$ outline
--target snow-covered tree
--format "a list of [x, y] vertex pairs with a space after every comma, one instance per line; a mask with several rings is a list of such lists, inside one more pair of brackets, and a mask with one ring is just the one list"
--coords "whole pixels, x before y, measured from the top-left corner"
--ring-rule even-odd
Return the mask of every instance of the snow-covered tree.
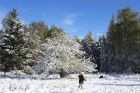
[[39, 56], [41, 56], [41, 54], [42, 54], [40, 49], [42, 48], [40, 47], [41, 43], [40, 36], [38, 36], [38, 34], [34, 31], [35, 30], [29, 27], [25, 27], [27, 28], [25, 29], [28, 34], [29, 35], [26, 35], [27, 40], [28, 38], [28, 44], [29, 48], [27, 56], [29, 58], [25, 61], [27, 62], [29, 66], [33, 66], [36, 62], [37, 61]]
[[2, 42], [1, 46], [2, 50], [3, 50], [1, 55], [2, 55], [0, 59], [1, 59], [0, 61], [3, 67], [4, 72], [5, 71], [8, 71], [16, 69], [22, 69], [23, 67], [26, 63], [25, 61], [27, 58], [26, 54], [29, 52], [27, 52], [28, 50], [28, 41], [27, 34], [24, 29], [25, 29], [25, 25], [24, 27], [23, 23], [19, 17], [18, 19], [18, 14], [16, 10], [14, 9], [11, 11], [10, 11], [8, 15], [4, 18], [2, 23], [3, 25], [3, 32], [4, 32], [1, 38]]
[[67, 73], [78, 72], [83, 71], [92, 72], [96, 70], [94, 68], [97, 66], [91, 62], [83, 56], [84, 54], [84, 52], [80, 50], [80, 46], [81, 47], [79, 43], [75, 41], [71, 38], [66, 35], [65, 33], [61, 33], [61, 34], [57, 36], [58, 37], [52, 39], [48, 39], [48, 41], [47, 43], [42, 45], [44, 52], [45, 55], [40, 61], [34, 68], [35, 68], [35, 70], [39, 71], [39, 73], [47, 71], [57, 72], [61, 72], [63, 71]]
[[88, 58], [90, 57], [91, 62], [95, 63], [96, 65], [97, 63], [97, 68], [99, 71], [100, 65], [100, 43], [99, 42], [94, 40], [92, 33], [93, 32], [88, 32], [87, 36], [86, 37], [82, 39], [81, 43], [82, 47], [82, 50], [85, 51], [85, 57]]

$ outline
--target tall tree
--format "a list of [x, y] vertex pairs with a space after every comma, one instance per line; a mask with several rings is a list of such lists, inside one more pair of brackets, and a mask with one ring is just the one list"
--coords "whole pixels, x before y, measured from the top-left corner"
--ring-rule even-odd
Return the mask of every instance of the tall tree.
[[28, 50], [28, 46], [27, 41], [28, 41], [26, 37], [26, 34], [24, 30], [25, 27], [22, 22], [18, 16], [17, 10], [13, 9], [13, 10], [9, 12], [7, 16], [3, 19], [3, 26], [4, 34], [2, 36], [2, 43], [1, 47], [3, 50], [2, 55], [0, 59], [1, 59], [0, 61], [3, 66], [3, 70], [6, 71], [8, 71], [16, 69], [23, 69], [23, 66], [26, 64], [25, 61], [27, 57], [26, 56]]
[[48, 32], [49, 30], [48, 26], [43, 22], [32, 22], [29, 26], [32, 31], [34, 31], [34, 33], [38, 34], [40, 38], [41, 41], [44, 42], [46, 41]]
[[99, 42], [95, 41], [93, 37], [92, 32], [88, 32], [87, 36], [81, 41], [82, 46], [82, 50], [85, 52], [85, 56], [86, 58], [90, 58], [91, 62], [95, 63], [97, 66], [98, 71], [100, 67], [100, 46]]
[[[104, 58], [100, 58], [103, 60], [100, 62], [104, 62], [104, 60], [106, 60], [108, 65], [103, 65], [108, 67], [108, 71], [113, 72], [118, 72], [131, 71], [136, 68], [131, 68], [133, 67], [132, 64], [136, 64], [133, 62], [135, 61], [134, 59], [138, 58], [139, 52], [140, 54], [139, 50], [140, 42], [139, 44], [140, 38], [139, 39], [140, 31], [140, 25], [139, 18], [140, 20], [139, 14], [140, 13], [136, 12], [129, 7], [127, 7], [125, 8], [120, 10], [117, 15], [115, 19], [115, 17], [112, 17], [112, 19], [110, 23], [109, 30], [108, 30], [104, 45], [108, 46], [107, 47], [106, 52], [104, 52], [105, 54], [109, 56], [104, 56]], [[104, 71], [106, 71], [105, 69]]]

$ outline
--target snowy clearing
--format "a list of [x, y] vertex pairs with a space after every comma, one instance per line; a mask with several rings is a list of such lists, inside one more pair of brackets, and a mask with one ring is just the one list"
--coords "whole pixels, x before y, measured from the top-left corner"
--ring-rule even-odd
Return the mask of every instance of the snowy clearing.
[[[85, 81], [83, 89], [79, 89], [78, 86], [78, 81], [77, 74], [74, 74], [67, 77], [68, 78], [61, 79], [57, 78], [57, 76], [50, 76], [51, 79], [42, 80], [38, 79], [22, 79], [12, 78], [14, 79], [9, 78], [5, 78], [1, 77], [0, 80], [0, 93], [140, 93], [140, 75], [102, 75], [105, 77], [101, 79], [99, 78], [100, 74], [95, 75], [85, 74], [86, 81]], [[52, 78], [54, 77], [54, 79]]]

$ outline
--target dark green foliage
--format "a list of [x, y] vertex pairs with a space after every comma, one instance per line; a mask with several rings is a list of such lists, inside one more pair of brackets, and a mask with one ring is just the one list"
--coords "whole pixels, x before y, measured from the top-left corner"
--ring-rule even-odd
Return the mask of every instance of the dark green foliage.
[[3, 23], [3, 35], [1, 37], [1, 46], [0, 44], [1, 49], [0, 64], [2, 64], [3, 68], [1, 69], [4, 71], [8, 71], [16, 69], [23, 69], [23, 67], [26, 63], [25, 64], [25, 59], [27, 59], [26, 55], [28, 52], [27, 48], [28, 46], [24, 36], [25, 34], [24, 30], [24, 26], [18, 17], [18, 14], [16, 10], [14, 9], [11, 11], [10, 11], [8, 15], [4, 18]]
[[[139, 36], [140, 34], [140, 25], [138, 17], [139, 17], [138, 13], [134, 11], [129, 7], [128, 7], [124, 9], [123, 9], [118, 12], [118, 14], [116, 22], [115, 23], [115, 18], [113, 18], [110, 25], [109, 30], [107, 34], [107, 38], [109, 42], [113, 53], [116, 55], [119, 53], [122, 53], [127, 52], [127, 54], [131, 54], [138, 49], [140, 44], [138, 43], [140, 40]], [[116, 51], [114, 50], [117, 49]]]
[[82, 46], [82, 50], [85, 51], [85, 56], [86, 58], [90, 58], [92, 63], [93, 61], [96, 65], [97, 63], [97, 70], [99, 70], [100, 66], [100, 43], [96, 41], [94, 41], [93, 36], [91, 32], [89, 32], [85, 38], [81, 41]]
[[[139, 18], [140, 20], [139, 13], [134, 11], [129, 7], [128, 7], [119, 11], [117, 16], [116, 18], [113, 16], [110, 23], [109, 29], [106, 36], [103, 41], [105, 41], [101, 44], [105, 46], [101, 48], [105, 48], [107, 49], [102, 49], [102, 54], [106, 55], [103, 59], [107, 63], [102, 66], [106, 66], [106, 68], [113, 68], [113, 64], [116, 64], [116, 67], [123, 64], [125, 66], [121, 66], [124, 67], [126, 66], [126, 68], [121, 68], [124, 70], [130, 69], [132, 70], [130, 66], [133, 66], [131, 65], [135, 59], [140, 59], [140, 57], [138, 58], [136, 58], [137, 54], [138, 56], [140, 52], [140, 25]], [[114, 66], [114, 69], [107, 69], [109, 70], [116, 71]], [[119, 64], [115, 62], [120, 62]], [[118, 72], [122, 72], [124, 71], [120, 71]], [[102, 58], [100, 59], [102, 60]], [[121, 62], [122, 64], [120, 64]], [[106, 71], [105, 69], [104, 71]], [[127, 65], [128, 64], [130, 65]]]

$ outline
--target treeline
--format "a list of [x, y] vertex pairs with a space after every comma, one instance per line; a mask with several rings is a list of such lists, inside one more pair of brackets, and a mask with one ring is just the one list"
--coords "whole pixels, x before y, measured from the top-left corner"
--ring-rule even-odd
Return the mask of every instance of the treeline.
[[107, 36], [102, 37], [101, 40], [102, 49], [101, 50], [101, 71], [106, 72], [116, 72], [120, 73], [127, 72], [132, 72], [139, 73], [140, 71], [140, 13], [133, 10], [129, 7], [123, 9], [119, 11], [118, 11], [117, 15], [112, 17], [107, 34], [105, 35]]
[[28, 25], [23, 24], [21, 19], [18, 17], [18, 13], [17, 10], [13, 9], [7, 15], [3, 20], [2, 23], [3, 27], [0, 32], [0, 70], [6, 72], [14, 70], [21, 70], [26, 73], [29, 74], [44, 74], [55, 73], [59, 73], [62, 75], [60, 76], [65, 76], [66, 73], [72, 73], [76, 72], [85, 71], [89, 72], [96, 71], [93, 69], [97, 66], [93, 63], [97, 61], [92, 57], [94, 56], [90, 50], [94, 50], [91, 48], [96, 48], [95, 42], [93, 39], [92, 33], [89, 33], [86, 38], [82, 40], [78, 38], [74, 38], [70, 37], [60, 28], [55, 26], [51, 26], [50, 28], [43, 22], [33, 22]]
[[5, 72], [13, 70], [21, 70], [28, 74], [38, 73], [36, 74], [59, 72], [63, 76], [64, 73], [70, 73], [77, 72], [81, 70], [88, 72], [94, 72], [98, 69], [98, 72], [102, 72], [111, 73], [111, 72], [124, 73], [130, 72], [135, 73], [140, 73], [140, 19], [139, 12], [134, 11], [131, 7], [126, 7], [126, 8], [119, 10], [116, 16], [112, 16], [109, 27], [107, 32], [105, 36], [100, 37], [98, 41], [95, 41], [91, 32], [87, 33], [87, 35], [82, 39], [75, 37], [69, 37], [63, 29], [55, 26], [48, 27], [44, 22], [33, 22], [28, 25], [23, 24], [21, 19], [19, 18], [16, 10], [14, 9], [8, 13], [8, 15], [3, 19], [2, 23], [3, 27], [0, 32], [0, 70]]
[[0, 68], [2, 71], [19, 70], [24, 69], [24, 66], [28, 66], [26, 65], [32, 66], [35, 64], [41, 54], [40, 51], [40, 44], [44, 43], [42, 42], [47, 42], [47, 38], [51, 38], [55, 37], [60, 33], [64, 31], [60, 28], [53, 26], [49, 29], [45, 23], [43, 22], [32, 22], [31, 24], [27, 25], [23, 24], [22, 20], [18, 17], [18, 13], [17, 10], [13, 9], [14, 10], [11, 10], [3, 20], [2, 23], [3, 27], [0, 32]]

